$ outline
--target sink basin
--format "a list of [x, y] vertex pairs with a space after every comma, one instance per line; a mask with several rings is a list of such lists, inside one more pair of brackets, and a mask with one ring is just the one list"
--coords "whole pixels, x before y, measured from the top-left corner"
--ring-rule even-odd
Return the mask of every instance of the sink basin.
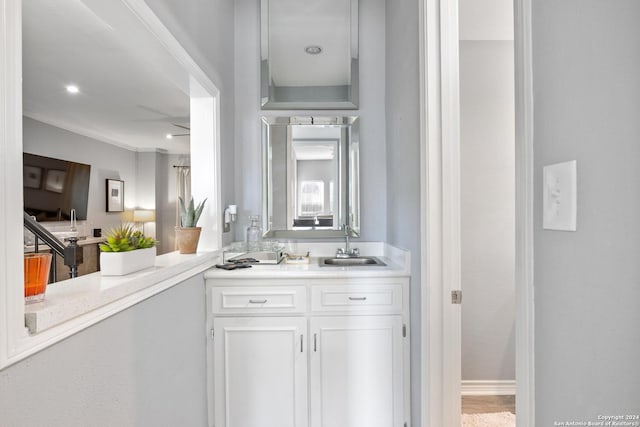
[[355, 266], [385, 266], [386, 264], [376, 257], [362, 256], [361, 257], [343, 258], [319, 258], [319, 266], [332, 266], [336, 267]]

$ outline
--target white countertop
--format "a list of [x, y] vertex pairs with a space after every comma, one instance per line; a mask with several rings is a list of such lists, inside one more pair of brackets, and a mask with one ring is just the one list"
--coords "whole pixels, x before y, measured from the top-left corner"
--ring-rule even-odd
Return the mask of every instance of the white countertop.
[[25, 305], [25, 323], [31, 334], [35, 334], [81, 316], [107, 307], [110, 312], [116, 312], [200, 273], [216, 264], [220, 256], [219, 252], [203, 252], [190, 255], [180, 254], [176, 251], [156, 257], [155, 266], [123, 276], [102, 276], [100, 272], [90, 274], [48, 285], [43, 302]]
[[[106, 237], [90, 237], [82, 237], [77, 241], [78, 246], [83, 246], [91, 244], [97, 244], [106, 241]], [[29, 253], [34, 252], [36, 246], [32, 245], [24, 245], [24, 253]], [[39, 243], [39, 249], [48, 249], [49, 247], [43, 243]], [[66, 246], [70, 243], [62, 240], [60, 241]]]
[[333, 257], [340, 243], [334, 242], [329, 243], [299, 243], [295, 250], [295, 254], [305, 254], [309, 251], [311, 258], [309, 264], [286, 264], [284, 261], [276, 265], [265, 265], [255, 264], [250, 268], [227, 270], [215, 268], [210, 269], [205, 272], [205, 279], [242, 279], [291, 278], [309, 278], [314, 277], [323, 278], [364, 277], [387, 277], [410, 276], [410, 256], [409, 252], [384, 243], [376, 242], [355, 242], [352, 247], [358, 247], [362, 256], [374, 256], [385, 262], [385, 266], [320, 266], [319, 257]]
[[340, 242], [324, 243], [300, 243], [286, 247], [289, 253], [305, 254], [308, 250], [312, 258], [309, 264], [255, 265], [251, 268], [230, 271], [214, 268], [214, 264], [222, 263], [222, 251], [202, 252], [191, 255], [184, 255], [174, 252], [158, 256], [154, 267], [122, 276], [103, 276], [98, 272], [49, 285], [43, 302], [25, 305], [25, 323], [31, 335], [66, 324], [86, 325], [107, 317], [174, 285], [203, 272], [206, 279], [292, 278], [313, 278], [375, 277], [410, 276], [410, 256], [409, 252], [384, 243], [354, 242], [353, 247], [358, 247], [362, 256], [375, 256], [386, 262], [386, 266], [321, 267], [317, 258], [333, 256]]

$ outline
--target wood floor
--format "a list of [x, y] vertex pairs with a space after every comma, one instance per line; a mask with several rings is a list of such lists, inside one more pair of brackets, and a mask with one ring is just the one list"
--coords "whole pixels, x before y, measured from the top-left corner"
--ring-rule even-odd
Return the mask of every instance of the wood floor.
[[515, 395], [494, 395], [492, 396], [462, 396], [462, 413], [468, 414], [483, 413], [506, 412], [510, 412], [515, 414]]

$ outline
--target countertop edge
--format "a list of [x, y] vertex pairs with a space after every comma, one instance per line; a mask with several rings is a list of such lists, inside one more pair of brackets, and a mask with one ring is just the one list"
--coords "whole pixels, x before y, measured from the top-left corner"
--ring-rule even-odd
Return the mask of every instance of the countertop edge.
[[199, 253], [192, 255], [181, 255], [176, 252], [157, 256], [154, 267], [118, 277], [104, 276], [99, 272], [60, 282], [48, 286], [43, 303], [25, 305], [25, 324], [32, 337], [67, 323], [78, 324], [87, 326], [108, 317], [208, 269], [216, 263], [221, 253], [217, 251]]

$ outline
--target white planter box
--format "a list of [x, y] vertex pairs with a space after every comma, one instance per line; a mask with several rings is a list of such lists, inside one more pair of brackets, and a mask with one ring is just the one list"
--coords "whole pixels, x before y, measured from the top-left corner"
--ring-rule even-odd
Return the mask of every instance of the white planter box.
[[141, 249], [125, 252], [101, 252], [100, 257], [100, 262], [101, 274], [104, 276], [119, 276], [124, 275], [147, 268], [154, 266], [156, 255], [156, 247]]

